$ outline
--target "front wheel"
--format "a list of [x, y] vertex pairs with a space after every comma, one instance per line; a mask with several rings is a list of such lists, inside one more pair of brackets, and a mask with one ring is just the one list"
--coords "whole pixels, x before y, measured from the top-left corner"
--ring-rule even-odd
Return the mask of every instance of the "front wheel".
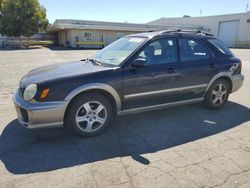
[[107, 127], [111, 120], [113, 115], [113, 112], [112, 107], [110, 103], [106, 97], [100, 94], [96, 93], [90, 93], [81, 96], [74, 100], [67, 111], [65, 122], [66, 126], [71, 129], [76, 133], [83, 136], [92, 136], [96, 135], [100, 133]]
[[207, 92], [205, 98], [205, 103], [208, 108], [213, 109], [219, 109], [225, 105], [227, 103], [230, 92], [229, 87], [229, 85], [227, 81], [222, 79], [218, 79], [220, 80], [215, 81], [211, 86]]

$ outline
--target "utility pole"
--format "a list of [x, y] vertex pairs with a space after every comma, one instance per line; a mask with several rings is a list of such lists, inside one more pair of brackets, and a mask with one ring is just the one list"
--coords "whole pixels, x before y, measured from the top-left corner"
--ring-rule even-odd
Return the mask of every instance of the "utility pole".
[[248, 12], [249, 4], [247, 2], [246, 8], [246, 12]]

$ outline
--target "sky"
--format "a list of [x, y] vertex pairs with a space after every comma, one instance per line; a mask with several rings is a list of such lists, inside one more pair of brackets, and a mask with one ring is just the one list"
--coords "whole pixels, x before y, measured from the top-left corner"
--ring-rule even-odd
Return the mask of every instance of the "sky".
[[203, 16], [237, 13], [246, 12], [246, 5], [249, 4], [248, 12], [250, 9], [250, 0], [182, 0], [184, 1], [176, 0], [124, 0], [76, 0], [39, 0], [41, 5], [43, 5], [47, 10], [47, 16], [51, 24], [57, 19], [78, 19], [87, 20], [110, 21], [117, 22], [140, 23], [145, 23], [164, 17], [182, 17], [183, 15], [198, 16], [202, 15]]

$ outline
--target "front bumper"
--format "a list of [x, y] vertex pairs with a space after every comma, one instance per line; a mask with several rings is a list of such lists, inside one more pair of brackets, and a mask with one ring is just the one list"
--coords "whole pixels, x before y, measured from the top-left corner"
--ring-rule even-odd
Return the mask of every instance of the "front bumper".
[[67, 101], [45, 102], [27, 102], [21, 98], [21, 96], [19, 92], [19, 90], [17, 90], [15, 94], [13, 99], [14, 103], [17, 113], [18, 120], [24, 127], [32, 129], [35, 128], [54, 127], [58, 127], [63, 126], [63, 122], [64, 116], [68, 102]]
[[240, 89], [243, 84], [244, 78], [245, 77], [241, 74], [237, 75], [231, 77], [232, 83], [232, 92], [231, 93], [235, 92]]

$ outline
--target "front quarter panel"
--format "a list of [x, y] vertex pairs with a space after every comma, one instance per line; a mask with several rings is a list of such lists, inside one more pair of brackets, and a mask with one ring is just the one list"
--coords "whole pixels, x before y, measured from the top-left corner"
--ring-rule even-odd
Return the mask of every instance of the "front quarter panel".
[[116, 105], [117, 111], [121, 111], [121, 100], [119, 95], [115, 89], [109, 85], [105, 83], [90, 83], [81, 86], [77, 88], [70, 93], [69, 93], [65, 99], [67, 101], [71, 101], [74, 97], [83, 92], [93, 90], [101, 90], [106, 92], [112, 95], [116, 103]]
[[[113, 68], [115, 69], [111, 69], [104, 71], [91, 74], [61, 79], [44, 83], [43, 83], [37, 87], [39, 87], [38, 96], [36, 96], [36, 100], [40, 102], [56, 101], [71, 100], [71, 99], [82, 91], [84, 91], [92, 89], [99, 89], [97, 88], [103, 89], [107, 91], [115, 91], [116, 98], [120, 98], [122, 90], [122, 72], [120, 68]], [[43, 100], [39, 99], [39, 95], [43, 89], [48, 88], [50, 89], [49, 94], [47, 98]]]

